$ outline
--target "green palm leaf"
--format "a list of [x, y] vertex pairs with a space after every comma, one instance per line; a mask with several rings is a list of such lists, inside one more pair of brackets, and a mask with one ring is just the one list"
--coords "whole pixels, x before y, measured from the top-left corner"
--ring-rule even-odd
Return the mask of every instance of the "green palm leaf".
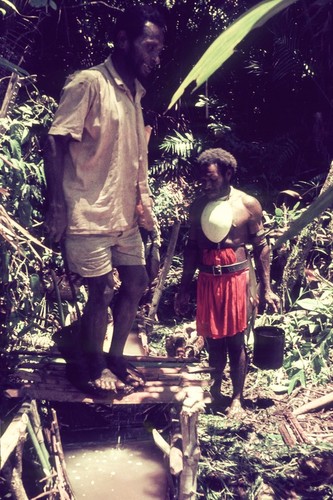
[[194, 81], [196, 82], [195, 90], [203, 84], [234, 52], [236, 47], [245, 37], [250, 31], [261, 26], [268, 20], [276, 14], [298, 0], [266, 0], [253, 7], [241, 16], [212, 43], [198, 62], [193, 68], [179, 87], [174, 94], [168, 107], [169, 110], [183, 94], [186, 88]]

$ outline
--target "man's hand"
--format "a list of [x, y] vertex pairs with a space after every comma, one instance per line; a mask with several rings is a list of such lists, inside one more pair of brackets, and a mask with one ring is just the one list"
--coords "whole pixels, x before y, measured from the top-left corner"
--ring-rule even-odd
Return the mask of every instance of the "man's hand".
[[189, 292], [180, 291], [180, 292], [175, 295], [174, 302], [174, 309], [177, 315], [185, 315], [189, 308], [189, 304], [190, 296]]
[[156, 245], [152, 244], [151, 247], [148, 257], [146, 259], [146, 266], [150, 282], [152, 282], [157, 276], [159, 271], [160, 265], [160, 256], [159, 249]]
[[139, 202], [136, 207], [136, 211], [138, 223], [139, 226], [144, 228], [145, 229], [150, 232], [154, 230], [155, 228], [155, 221], [152, 209], [152, 203], [150, 199], [149, 198], [149, 203], [151, 203], [147, 206], [143, 205], [142, 201], [139, 201]]
[[67, 212], [65, 204], [58, 204], [56, 205], [50, 205], [46, 214], [45, 226], [50, 237], [53, 242], [59, 242], [64, 234], [67, 226]]
[[264, 297], [266, 308], [270, 309], [271, 308], [276, 313], [280, 311], [281, 303], [280, 298], [271, 290], [269, 290], [265, 292]]

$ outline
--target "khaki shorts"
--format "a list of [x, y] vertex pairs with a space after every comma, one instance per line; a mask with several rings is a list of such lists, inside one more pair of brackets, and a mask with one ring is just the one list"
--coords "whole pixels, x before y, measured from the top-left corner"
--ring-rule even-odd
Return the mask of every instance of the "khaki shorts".
[[132, 266], [135, 265], [145, 265], [144, 248], [141, 236], [138, 227], [121, 232], [116, 232], [112, 235], [104, 236], [67, 235], [65, 242], [66, 253], [69, 269], [83, 277], [97, 277], [111, 272], [112, 268], [124, 265]]

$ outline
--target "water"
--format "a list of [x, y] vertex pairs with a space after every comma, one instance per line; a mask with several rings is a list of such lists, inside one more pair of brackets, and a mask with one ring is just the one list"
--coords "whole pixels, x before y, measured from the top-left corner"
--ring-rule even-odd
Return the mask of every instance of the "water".
[[162, 453], [152, 441], [137, 441], [132, 443], [128, 442], [123, 445], [109, 444], [83, 444], [67, 445], [64, 450], [67, 470], [76, 499], [99, 500], [165, 500], [167, 488], [166, 466], [163, 462]]
[[[95, 442], [86, 443], [82, 440], [78, 441], [82, 436], [74, 438], [74, 433], [63, 444], [67, 470], [76, 500], [166, 500], [167, 482], [166, 466], [163, 459], [163, 455], [152, 440], [147, 438], [147, 433], [143, 428], [139, 428], [133, 423], [124, 430], [119, 419], [115, 415], [108, 418], [111, 429], [103, 436], [103, 431], [84, 431], [85, 437]], [[129, 333], [124, 352], [128, 355], [143, 355], [144, 351], [136, 333]], [[112, 329], [110, 326], [105, 347], [106, 351], [112, 337]], [[133, 409], [129, 406], [126, 411], [130, 416]], [[104, 413], [98, 413], [95, 418], [100, 417]], [[70, 412], [76, 415], [80, 412]], [[106, 434], [112, 435], [112, 439]]]

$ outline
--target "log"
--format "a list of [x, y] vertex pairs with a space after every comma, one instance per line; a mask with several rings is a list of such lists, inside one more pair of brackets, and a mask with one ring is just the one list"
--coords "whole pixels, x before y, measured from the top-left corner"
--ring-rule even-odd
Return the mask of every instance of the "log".
[[308, 403], [307, 403], [296, 409], [292, 412], [295, 416], [310, 412], [312, 411], [321, 409], [328, 406], [333, 405], [333, 392], [328, 393], [328, 394]]

